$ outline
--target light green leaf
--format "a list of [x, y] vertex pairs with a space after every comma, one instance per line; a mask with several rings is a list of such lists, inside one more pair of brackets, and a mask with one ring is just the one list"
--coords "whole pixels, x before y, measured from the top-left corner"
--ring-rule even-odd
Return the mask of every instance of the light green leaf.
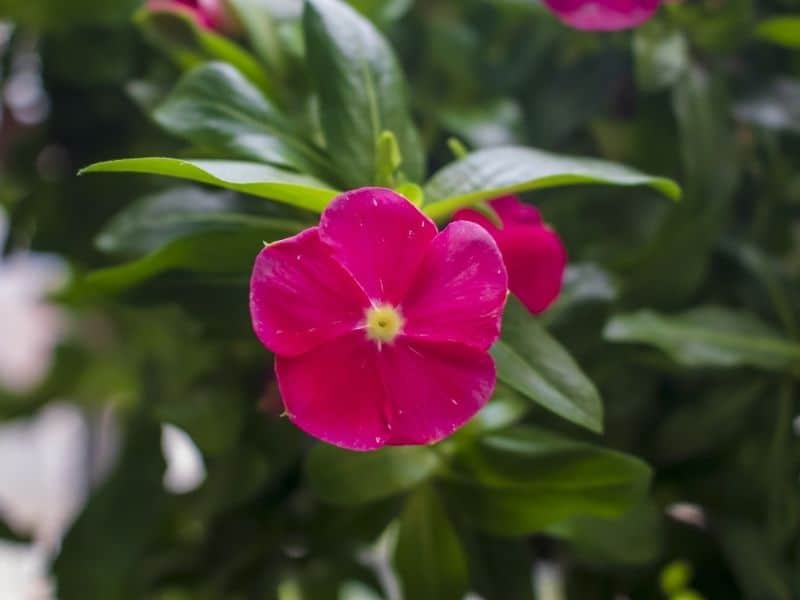
[[373, 452], [363, 453], [349, 451], [325, 444], [317, 444], [310, 453], [306, 465], [306, 472], [311, 488], [325, 501], [340, 505], [362, 504], [386, 498], [406, 491], [422, 483], [432, 475], [439, 465], [439, 458], [433, 450], [425, 446], [387, 447]]
[[501, 339], [491, 348], [491, 353], [496, 362], [498, 379], [550, 411], [572, 422], [596, 432], [602, 432], [603, 411], [602, 402], [595, 387], [568, 353], [515, 299], [509, 299], [504, 318]]
[[394, 565], [403, 590], [403, 597], [418, 600], [462, 600], [468, 589], [469, 577], [466, 556], [459, 537], [445, 510], [439, 497], [433, 489], [427, 486], [410, 495], [400, 519], [398, 539], [394, 557]]
[[257, 55], [267, 67], [273, 79], [283, 79], [286, 69], [286, 59], [279, 36], [276, 24], [270, 14], [267, 6], [258, 0], [228, 0], [229, 5], [246, 31], [251, 45]]
[[757, 26], [755, 32], [755, 37], [765, 41], [792, 49], [800, 49], [800, 15], [796, 16], [781, 16], [768, 18], [760, 22]]
[[460, 208], [505, 194], [544, 188], [576, 184], [603, 184], [623, 186], [647, 185], [674, 199], [680, 198], [681, 188], [671, 179], [650, 176], [631, 168], [602, 160], [558, 155], [530, 148], [510, 146], [478, 150], [445, 167], [433, 176], [425, 186], [426, 204], [423, 209], [433, 219], [444, 219]]
[[236, 161], [214, 160], [187, 160], [159, 157], [150, 157], [117, 160], [97, 163], [82, 170], [79, 174], [100, 173], [138, 173], [160, 175], [190, 180], [274, 200], [316, 212], [322, 212], [329, 202], [338, 192], [330, 188], [324, 183], [310, 176], [301, 175], [263, 164]]
[[620, 516], [642, 499], [649, 484], [651, 473], [647, 465], [634, 457], [600, 447], [579, 442], [536, 428], [518, 427], [504, 432], [487, 436], [462, 450], [453, 469], [444, 474], [442, 483], [450, 501], [475, 527], [496, 535], [513, 536], [529, 535], [556, 523], [581, 516], [612, 518]]
[[207, 148], [227, 158], [259, 161], [292, 168], [299, 171], [313, 171], [315, 166], [326, 162], [325, 157], [296, 137], [293, 125], [276, 107], [235, 68], [226, 63], [212, 62], [203, 64], [187, 73], [167, 98], [154, 112], [153, 117], [162, 127], [202, 148]]
[[320, 100], [320, 119], [330, 153], [347, 188], [373, 184], [378, 173], [377, 154], [379, 136], [385, 131], [390, 131], [396, 136], [403, 161], [402, 171], [410, 181], [420, 181], [423, 175], [424, 157], [415, 128], [412, 123], [406, 98], [405, 81], [396, 57], [387, 42], [369, 21], [341, 0], [307, 0], [303, 20], [309, 71]]
[[796, 376], [800, 371], [800, 345], [780, 335], [752, 314], [716, 306], [704, 306], [676, 315], [664, 315], [645, 310], [613, 317], [605, 327], [604, 336], [610, 341], [630, 343], [640, 343], [656, 347], [666, 353], [677, 363], [690, 367], [726, 367], [749, 366], [774, 371], [791, 370]]

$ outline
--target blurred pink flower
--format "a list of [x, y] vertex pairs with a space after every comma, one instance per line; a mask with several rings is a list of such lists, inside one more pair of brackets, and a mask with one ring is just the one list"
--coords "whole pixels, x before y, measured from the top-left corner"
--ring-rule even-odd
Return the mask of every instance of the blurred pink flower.
[[608, 31], [632, 28], [650, 19], [661, 4], [661, 0], [545, 0], [546, 5], [567, 25], [580, 30], [599, 31]]
[[228, 23], [223, 6], [223, 0], [148, 0], [147, 5], [150, 10], [180, 10], [189, 14], [194, 17], [196, 21], [204, 27], [211, 30], [226, 30]]
[[548, 308], [559, 295], [567, 262], [567, 253], [558, 235], [543, 222], [537, 209], [524, 203], [515, 196], [506, 196], [490, 201], [490, 205], [502, 222], [502, 229], [476, 210], [464, 209], [454, 215], [455, 220], [466, 220], [479, 224], [487, 230], [499, 245], [508, 273], [510, 289], [532, 313], [539, 314]]
[[454, 222], [439, 234], [435, 224], [402, 196], [383, 188], [364, 188], [339, 195], [324, 212], [319, 226], [266, 247], [257, 257], [251, 280], [251, 312], [256, 335], [276, 356], [276, 376], [288, 416], [302, 430], [331, 444], [363, 452], [387, 445], [428, 444], [452, 434], [483, 406], [493, 391], [496, 377], [494, 364], [487, 351], [498, 337], [507, 290], [507, 275], [497, 245], [483, 228], [468, 222]]

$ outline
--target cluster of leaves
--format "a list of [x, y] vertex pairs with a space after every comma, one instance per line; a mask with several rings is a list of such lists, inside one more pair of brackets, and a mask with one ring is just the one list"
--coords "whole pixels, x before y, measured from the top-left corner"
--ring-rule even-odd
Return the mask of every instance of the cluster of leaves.
[[[67, 537], [55, 568], [61, 598], [377, 598], [398, 586], [406, 598], [461, 598], [469, 589], [488, 599], [532, 599], [531, 571], [537, 560], [561, 563], [569, 598], [680, 596], [691, 582], [660, 586], [658, 574], [674, 558], [694, 565], [694, 587], [707, 597], [790, 598], [800, 590], [798, 444], [791, 436], [800, 352], [796, 326], [797, 240], [792, 237], [798, 186], [793, 157], [799, 96], [790, 50], [798, 24], [748, 0], [667, 7], [664, 15], [632, 34], [597, 36], [568, 31], [528, 1], [350, 2], [360, 14], [340, 0], [307, 0], [302, 14], [277, 17], [260, 0], [231, 0], [244, 28], [237, 42], [200, 28], [180, 12], [139, 12], [136, 23], [170, 65], [144, 50], [123, 25], [98, 27], [94, 12], [88, 29], [50, 31], [41, 42], [56, 110], [42, 138], [67, 145], [79, 163], [126, 154], [181, 155], [97, 162], [83, 172], [151, 174], [42, 182], [20, 167], [14, 235], [90, 267], [64, 295], [86, 334], [64, 345], [49, 380], [28, 398], [3, 398], [0, 414], [16, 416], [57, 395], [69, 395], [93, 408], [113, 400], [123, 417], [126, 442], [113, 475], [95, 494]], [[505, 314], [502, 339], [492, 348], [500, 385], [490, 404], [461, 431], [440, 445], [354, 454], [312, 442], [283, 419], [265, 355], [248, 324], [247, 285], [252, 259], [263, 243], [307, 228], [337, 191], [363, 185], [393, 186], [442, 223], [457, 209], [509, 192], [529, 193], [566, 240], [572, 260], [562, 298], [543, 318], [533, 318], [512, 299]], [[158, 422], [176, 423], [191, 435], [207, 459], [209, 478], [199, 490], [177, 499], [162, 492]], [[65, 107], [101, 91], [119, 100], [103, 132], [82, 140]], [[117, 57], [125, 68], [76, 84], [88, 66], [60, 67], [69, 57], [99, 54]], [[5, 11], [17, 20], [47, 27], [52, 2], [24, 2]], [[664, 508], [687, 501], [704, 510], [700, 528], [664, 517]], [[670, 175], [684, 183], [683, 201], [675, 183], [617, 163]], [[147, 121], [114, 93], [124, 84]], [[398, 583], [368, 565], [390, 559]], [[165, 176], [185, 181], [164, 189]], [[570, 155], [602, 155], [616, 163]]]

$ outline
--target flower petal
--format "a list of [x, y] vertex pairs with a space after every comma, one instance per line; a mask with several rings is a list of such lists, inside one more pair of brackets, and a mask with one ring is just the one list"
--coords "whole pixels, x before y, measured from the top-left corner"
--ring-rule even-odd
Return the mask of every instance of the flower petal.
[[395, 445], [429, 444], [447, 437], [468, 421], [487, 401], [493, 392], [496, 380], [494, 363], [488, 353], [460, 344], [424, 341], [400, 337], [394, 344], [383, 346], [378, 361], [387, 400], [390, 433], [388, 444]]
[[566, 24], [577, 29], [593, 31], [608, 31], [624, 29], [634, 27], [651, 18], [660, 5], [660, 0], [545, 0], [548, 7]]
[[290, 420], [307, 433], [330, 444], [358, 451], [374, 450], [386, 444], [389, 438], [385, 411], [386, 393], [376, 362], [378, 351], [376, 344], [367, 340], [362, 332], [355, 332], [318, 347], [298, 357], [276, 356], [275, 367], [281, 395]]
[[382, 188], [362, 188], [339, 195], [322, 214], [320, 226], [320, 238], [331, 247], [336, 257], [361, 285], [372, 300], [397, 304], [402, 299], [424, 256], [430, 241], [436, 236], [437, 228], [433, 222], [406, 199], [391, 190]]
[[254, 331], [265, 346], [277, 354], [297, 355], [360, 326], [369, 302], [363, 291], [353, 279], [331, 256], [329, 250], [319, 239], [317, 227], [306, 230], [295, 236], [269, 245], [257, 256], [251, 280], [250, 305]]
[[457, 221], [452, 223], [432, 241], [408, 295], [400, 306], [405, 319], [404, 334], [419, 339], [459, 342], [481, 350], [487, 350], [498, 338], [503, 309], [508, 289], [507, 273], [498, 246], [487, 232], [480, 226], [466, 221]]
[[516, 196], [509, 195], [493, 199], [489, 203], [491, 207], [498, 215], [504, 224], [516, 223], [523, 224], [541, 224], [542, 220], [541, 215], [537, 208], [529, 204], [523, 202]]
[[538, 314], [546, 310], [559, 295], [567, 262], [567, 253], [558, 235], [547, 226], [510, 226], [497, 236], [497, 241], [504, 258], [508, 273], [510, 289], [532, 313]]

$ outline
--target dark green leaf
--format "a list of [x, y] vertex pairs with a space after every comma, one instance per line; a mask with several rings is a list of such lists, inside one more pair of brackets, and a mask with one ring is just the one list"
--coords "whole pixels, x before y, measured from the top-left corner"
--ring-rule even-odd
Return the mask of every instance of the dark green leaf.
[[518, 427], [502, 433], [486, 436], [457, 455], [458, 463], [443, 476], [443, 484], [451, 501], [474, 526], [489, 533], [507, 536], [527, 535], [568, 519], [584, 516], [611, 518], [618, 517], [642, 499], [650, 480], [650, 469], [638, 459], [618, 452], [579, 442], [535, 428]]
[[631, 510], [614, 519], [587, 518], [578, 518], [554, 526], [548, 529], [548, 533], [565, 540], [569, 543], [573, 552], [578, 558], [594, 564], [607, 565], [633, 565], [650, 563], [658, 558], [663, 543], [662, 534], [662, 515], [658, 507], [650, 500], [636, 506]]
[[253, 83], [271, 98], [276, 98], [275, 84], [267, 78], [263, 68], [255, 58], [235, 43], [224, 37], [208, 30], [199, 25], [193, 18], [180, 8], [166, 8], [162, 7], [157, 10], [143, 9], [136, 15], [136, 20], [151, 40], [165, 50], [183, 69], [190, 69], [207, 60], [219, 60], [233, 65]]
[[369, 453], [354, 452], [319, 443], [311, 452], [306, 465], [306, 472], [312, 489], [325, 501], [342, 505], [361, 504], [381, 499], [404, 492], [420, 484], [430, 477], [440, 464], [437, 454], [429, 448], [423, 446], [409, 447], [388, 447]]
[[434, 175], [425, 186], [426, 203], [424, 210], [431, 218], [444, 219], [460, 208], [505, 194], [559, 186], [578, 184], [604, 184], [624, 186], [647, 185], [676, 200], [682, 195], [679, 186], [670, 179], [650, 176], [631, 168], [602, 160], [558, 155], [530, 148], [509, 146], [479, 150], [447, 166]]
[[126, 159], [97, 163], [82, 170], [80, 174], [97, 173], [140, 173], [167, 176], [190, 180], [274, 200], [316, 212], [322, 212], [337, 192], [315, 178], [256, 163], [218, 160], [186, 160], [158, 157]]
[[96, 245], [105, 252], [132, 255], [139, 255], [151, 252], [179, 238], [201, 233], [216, 231], [243, 232], [260, 230], [268, 234], [263, 239], [267, 241], [289, 236], [301, 231], [306, 225], [302, 222], [273, 217], [255, 210], [257, 206], [228, 192], [212, 192], [196, 187], [176, 187], [138, 200], [116, 215], [99, 234]]
[[187, 73], [164, 102], [154, 112], [153, 117], [165, 129], [203, 148], [209, 149], [226, 158], [260, 161], [304, 171], [312, 170], [314, 164], [326, 160], [320, 154], [295, 137], [292, 125], [285, 116], [231, 65], [219, 62], [203, 64]]
[[86, 507], [67, 535], [54, 566], [54, 571], [58, 584], [58, 597], [64, 600], [100, 600], [141, 598], [143, 594], [140, 561], [147, 545], [158, 531], [156, 526], [165, 506], [162, 478], [165, 466], [161, 451], [161, 429], [158, 423], [137, 419], [128, 430], [125, 445], [119, 462], [109, 480], [94, 494]]
[[679, 364], [691, 367], [727, 367], [748, 366], [782, 372], [790, 369], [800, 374], [800, 345], [783, 337], [752, 314], [716, 306], [707, 306], [693, 309], [678, 315], [663, 315], [647, 310], [616, 316], [609, 321], [604, 331], [604, 337], [610, 341], [651, 345], [663, 351]]
[[376, 155], [379, 137], [383, 131], [391, 131], [397, 138], [402, 159], [402, 170], [411, 181], [420, 181], [423, 175], [424, 157], [409, 112], [406, 99], [405, 80], [392, 50], [386, 41], [370, 22], [341, 0], [307, 0], [303, 20], [309, 70], [320, 99], [320, 118], [329, 151], [347, 187], [356, 187], [375, 183], [377, 172]]
[[568, 353], [515, 299], [509, 299], [504, 318], [502, 336], [490, 351], [496, 363], [499, 380], [556, 414], [577, 424], [596, 432], [602, 432], [603, 411], [602, 402], [595, 387]]
[[466, 557], [457, 533], [447, 515], [439, 497], [432, 488], [425, 486], [410, 496], [399, 522], [399, 533], [394, 558], [394, 563], [405, 597], [421, 600], [462, 600], [468, 588], [468, 573]]

